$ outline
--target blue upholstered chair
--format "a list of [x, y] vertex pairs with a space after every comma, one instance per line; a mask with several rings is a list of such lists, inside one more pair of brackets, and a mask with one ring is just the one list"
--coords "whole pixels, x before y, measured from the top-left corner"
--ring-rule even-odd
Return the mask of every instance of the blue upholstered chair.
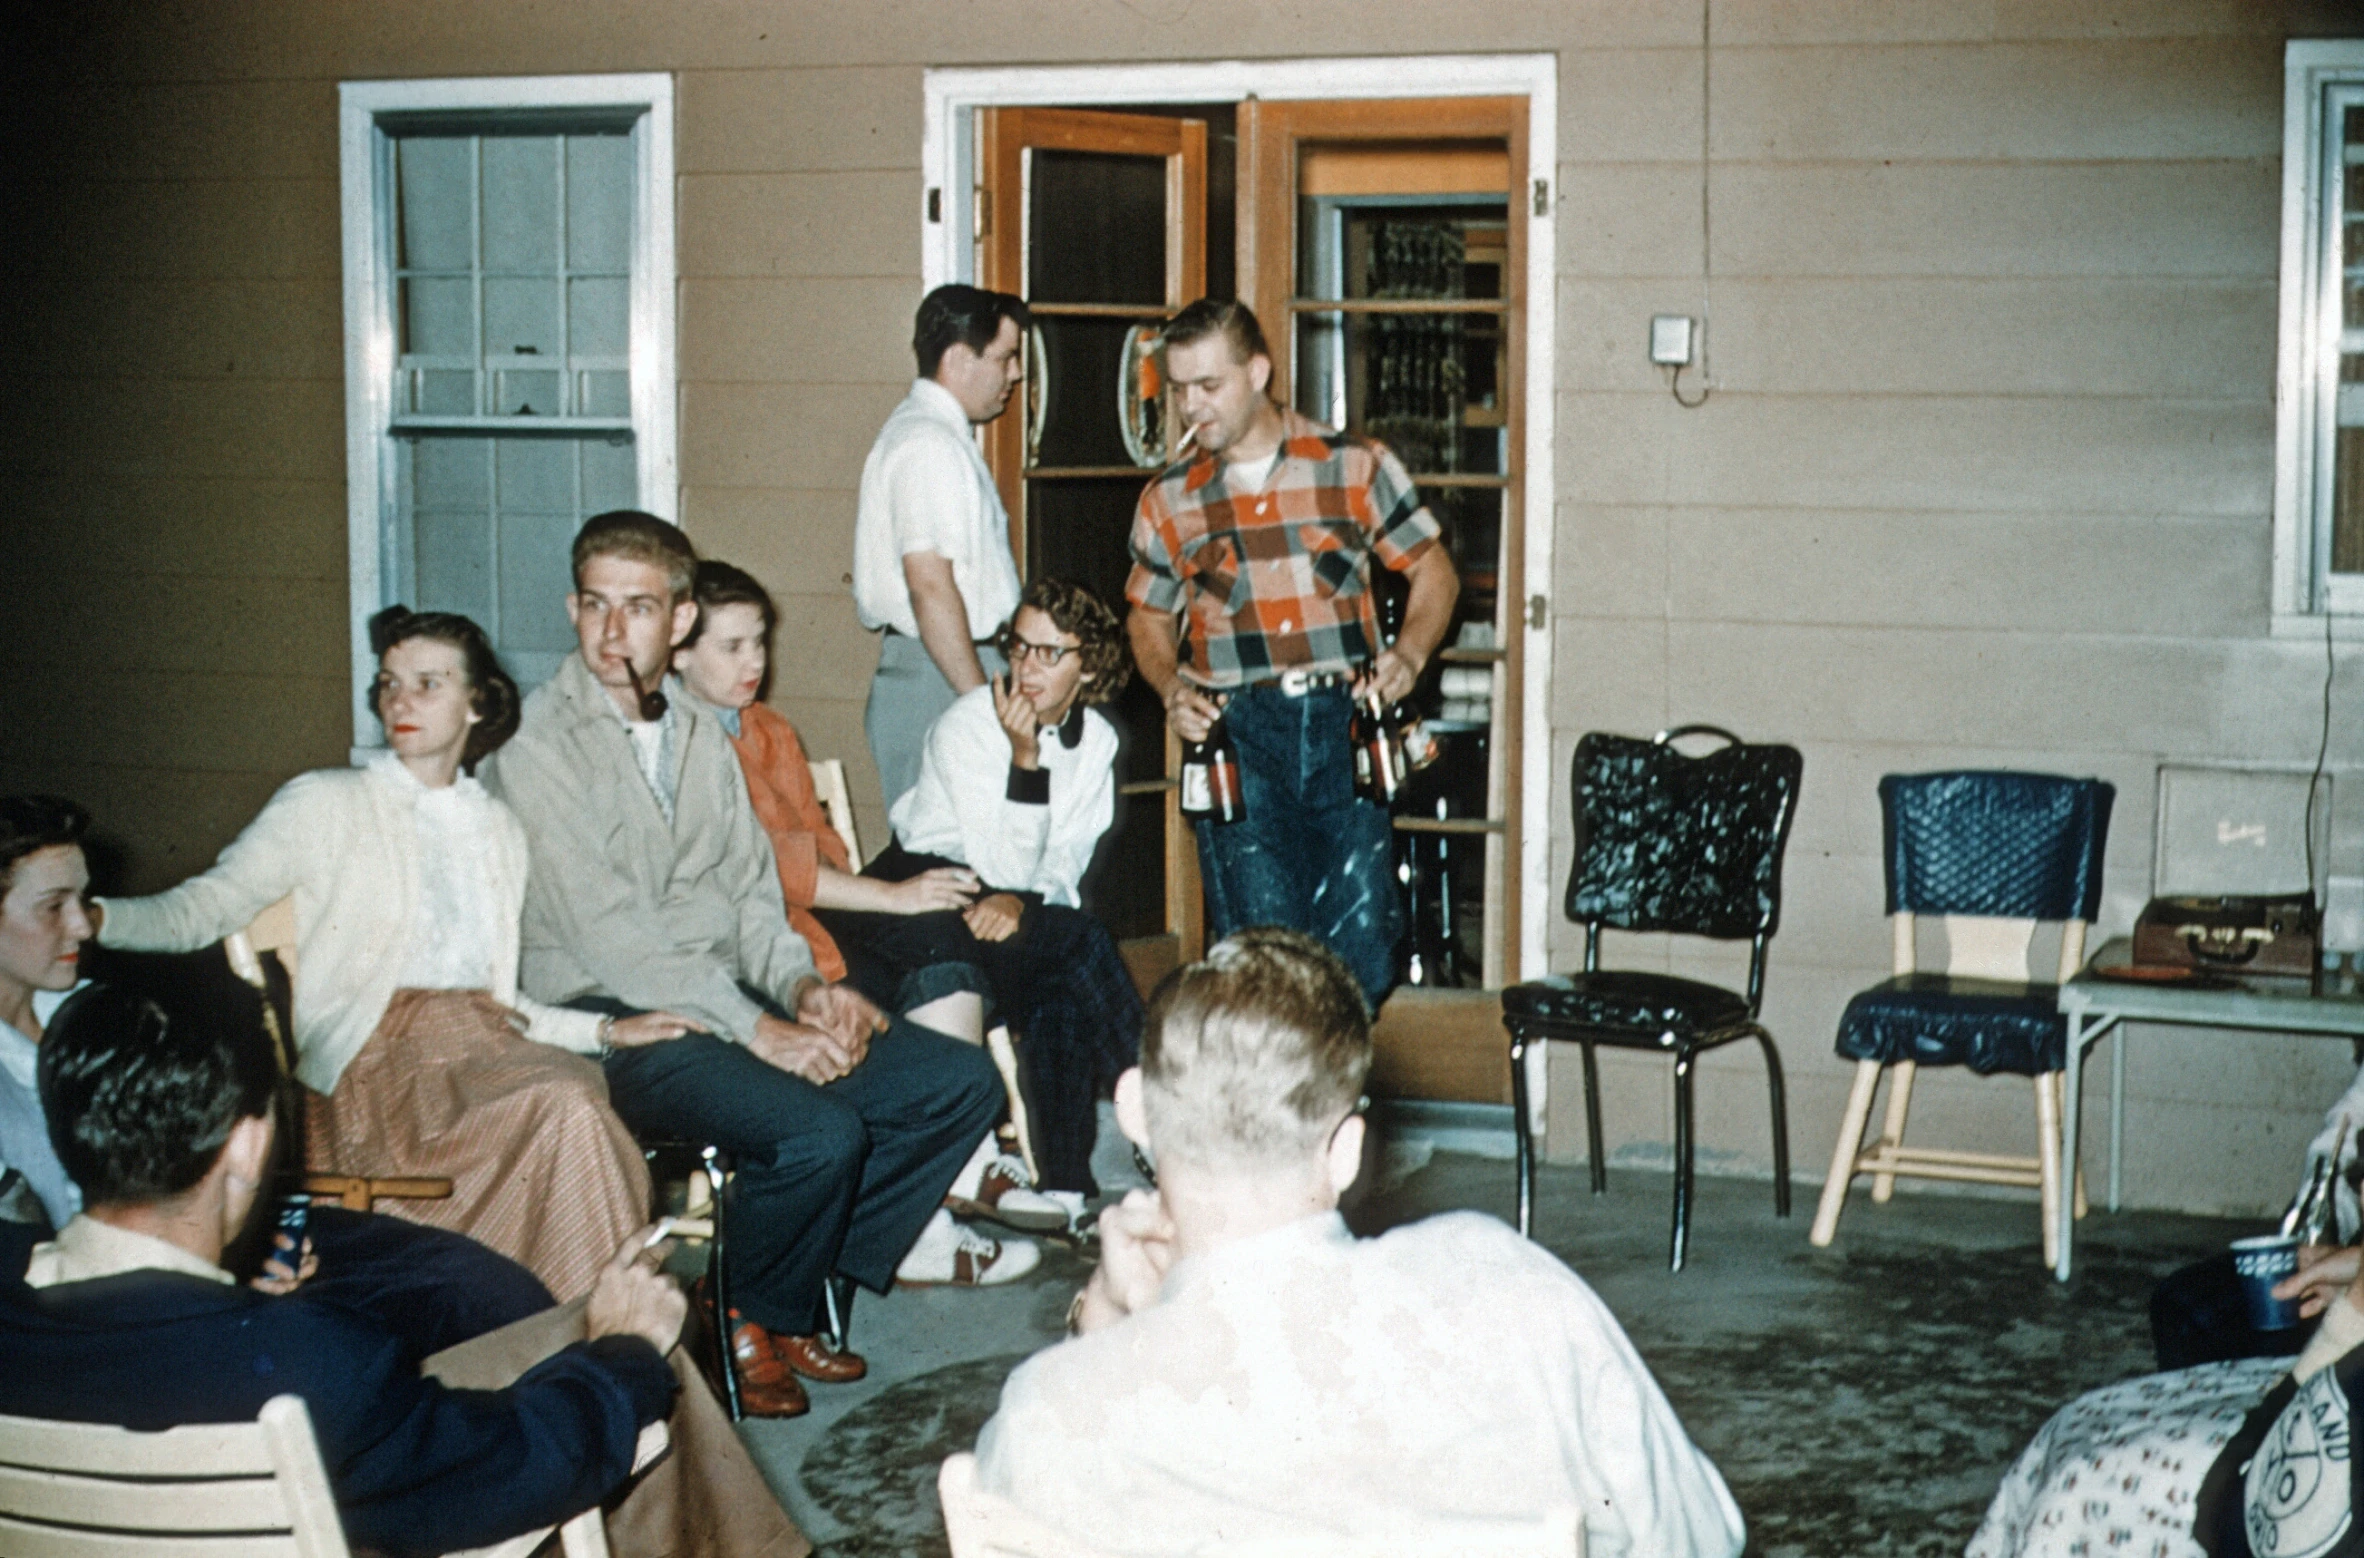
[[[1515, 1100], [1518, 1221], [1523, 1236], [1531, 1227], [1533, 1152], [1526, 1059], [1530, 1043], [1555, 1039], [1581, 1044], [1592, 1191], [1606, 1191], [1595, 1047], [1601, 1045], [1660, 1052], [1674, 1060], [1676, 1165], [1670, 1267], [1684, 1266], [1693, 1186], [1693, 1072], [1698, 1054], [1737, 1040], [1754, 1039], [1764, 1052], [1770, 1097], [1777, 1215], [1789, 1215], [1790, 1194], [1785, 1099], [1777, 1049], [1759, 1020], [1767, 945], [1778, 924], [1782, 863], [1803, 765], [1795, 747], [1748, 744], [1718, 727], [1687, 726], [1646, 740], [1598, 733], [1583, 735], [1574, 752], [1571, 781], [1575, 847], [1564, 912], [1585, 929], [1584, 970], [1511, 986], [1502, 993]], [[1666, 973], [1599, 968], [1603, 928], [1751, 942], [1746, 994]], [[1694, 758], [1673, 743], [1694, 734], [1719, 738], [1722, 748]]]
[[[2062, 1170], [2060, 1119], [2067, 1030], [2055, 1004], [2058, 983], [2077, 972], [2099, 903], [2113, 787], [2104, 781], [2015, 772], [1971, 771], [1886, 776], [1881, 780], [1887, 908], [1891, 919], [1894, 978], [1854, 996], [1841, 1018], [1835, 1050], [1858, 1066], [1811, 1237], [1817, 1247], [1831, 1243], [1852, 1178], [1871, 1173], [1875, 1202], [1888, 1201], [1898, 1175], [2038, 1188], [2043, 1206], [2045, 1261], [2053, 1263]], [[2032, 1078], [2039, 1152], [2034, 1159], [1904, 1146], [1914, 1075], [1923, 1066], [1964, 1066], [1982, 1076], [2005, 1073]], [[2062, 941], [2055, 982], [2033, 982], [2029, 962], [2034, 930], [2040, 922], [2060, 922]], [[1917, 956], [1919, 920], [1941, 917], [1948, 954], [1943, 971], [1924, 971]], [[1861, 1144], [1881, 1075], [1894, 1072], [1882, 1136], [1867, 1150]], [[2079, 1215], [2084, 1211], [2081, 1178], [2073, 1190]]]

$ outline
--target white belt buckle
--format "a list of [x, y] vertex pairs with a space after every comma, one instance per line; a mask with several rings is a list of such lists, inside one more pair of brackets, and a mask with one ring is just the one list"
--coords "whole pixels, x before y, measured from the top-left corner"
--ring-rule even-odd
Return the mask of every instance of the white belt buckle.
[[1285, 695], [1293, 697], [1302, 697], [1309, 691], [1310, 674], [1302, 669], [1290, 669], [1282, 672], [1278, 679], [1278, 685]]

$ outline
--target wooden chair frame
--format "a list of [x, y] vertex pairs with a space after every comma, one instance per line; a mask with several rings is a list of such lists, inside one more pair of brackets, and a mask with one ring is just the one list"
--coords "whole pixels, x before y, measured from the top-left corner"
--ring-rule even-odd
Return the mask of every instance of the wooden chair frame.
[[[234, 973], [260, 994], [265, 1023], [287, 1073], [293, 1076], [295, 1057], [292, 1034], [292, 991], [297, 969], [297, 928], [292, 894], [266, 907], [245, 928], [224, 939], [224, 952]], [[298, 1171], [293, 1177], [298, 1194], [333, 1198], [346, 1209], [368, 1213], [377, 1199], [446, 1199], [454, 1192], [451, 1179], [438, 1176], [362, 1176]], [[282, 1019], [262, 957], [266, 952], [276, 957], [287, 975], [291, 994], [291, 1008]]]
[[[282, 1394], [265, 1403], [255, 1421], [140, 1432], [114, 1426], [0, 1417], [0, 1551], [26, 1558], [351, 1558], [307, 1409], [301, 1397]], [[595, 1506], [557, 1528], [565, 1558], [608, 1558], [602, 1514]], [[548, 1527], [449, 1558], [526, 1558], [550, 1538]]]
[[[1852, 1180], [1863, 1173], [1873, 1175], [1872, 1200], [1885, 1205], [1899, 1176], [2038, 1189], [2042, 1208], [2044, 1261], [2055, 1263], [2062, 1174], [2062, 1115], [2066, 1072], [2052, 1071], [2032, 1078], [2038, 1149], [2035, 1157], [1909, 1147], [1904, 1141], [1917, 1065], [1861, 1060], [1858, 1066], [1809, 1241], [1823, 1248], [1832, 1243]], [[2028, 983], [2030, 951], [2039, 921], [2034, 919], [1951, 915], [1939, 917], [1948, 944], [1946, 975], [2023, 984]], [[1890, 916], [1893, 972], [1899, 978], [1918, 972], [1919, 915], [1900, 913]], [[2082, 968], [2090, 922], [2064, 920], [2055, 982], [2064, 984]], [[1883, 1071], [1894, 1071], [1881, 1134], [1868, 1149], [1862, 1142]], [[2085, 1217], [2089, 1206], [2081, 1168], [2072, 1178], [2074, 1216]]]

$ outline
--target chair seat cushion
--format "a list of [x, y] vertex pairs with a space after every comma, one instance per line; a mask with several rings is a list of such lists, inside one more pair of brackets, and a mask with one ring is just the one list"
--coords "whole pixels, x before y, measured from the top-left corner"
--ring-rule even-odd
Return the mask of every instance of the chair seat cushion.
[[1835, 1047], [1841, 1058], [1890, 1064], [1908, 1061], [1927, 1066], [1965, 1066], [1982, 1076], [2002, 1072], [2033, 1076], [2064, 1067], [2066, 1022], [2056, 1009], [2056, 986], [1922, 974], [1900, 976], [1855, 995], [1842, 1014]]
[[1557, 1025], [1599, 1030], [1584, 1036], [1603, 1043], [1664, 1047], [1747, 1024], [1750, 1018], [1744, 996], [1722, 987], [1660, 973], [1622, 970], [1552, 975], [1503, 990], [1505, 1021], [1515, 1024]]

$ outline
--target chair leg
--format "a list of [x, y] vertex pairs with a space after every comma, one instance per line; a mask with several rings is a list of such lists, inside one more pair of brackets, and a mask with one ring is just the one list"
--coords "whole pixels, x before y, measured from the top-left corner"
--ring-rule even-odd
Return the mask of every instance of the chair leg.
[[1762, 1050], [1766, 1067], [1770, 1100], [1777, 1217], [1786, 1218], [1791, 1215], [1791, 1183], [1784, 1078], [1777, 1050], [1770, 1036], [1760, 1030], [1755, 1036]]
[[2036, 1102], [2041, 1215], [2043, 1219], [2043, 1260], [2048, 1269], [2056, 1265], [2058, 1236], [2057, 1226], [2061, 1191], [2061, 1171], [2060, 1100], [2053, 1087], [2054, 1074], [2046, 1073], [2033, 1079]]
[[[1884, 1153], [1901, 1147], [1905, 1133], [1911, 1094], [1917, 1071], [1915, 1062], [1903, 1061], [1894, 1066], [1889, 1100], [1880, 1145]], [[1892, 1172], [1873, 1174], [1872, 1201], [1884, 1205], [1892, 1198], [1896, 1176]]]
[[732, 1333], [727, 1268], [726, 1211], [728, 1200], [727, 1172], [719, 1149], [708, 1145], [701, 1153], [702, 1168], [710, 1191], [713, 1236], [709, 1243], [710, 1290], [715, 1310], [711, 1318], [716, 1332], [725, 1390], [725, 1406], [734, 1424], [744, 1418], [740, 1382]]
[[850, 1350], [850, 1319], [856, 1288], [852, 1279], [834, 1272], [825, 1281], [823, 1288], [825, 1340], [832, 1350], [843, 1353]]
[[1530, 1237], [1534, 1165], [1530, 1115], [1530, 1098], [1526, 1064], [1526, 1042], [1517, 1029], [1512, 1027], [1509, 1053], [1513, 1096], [1516, 1161], [1516, 1198], [1517, 1228], [1522, 1237]]
[[1810, 1234], [1810, 1245], [1826, 1248], [1833, 1240], [1861, 1148], [1861, 1140], [1883, 1068], [1878, 1061], [1860, 1061], [1838, 1134], [1838, 1138]]
[[1604, 1194], [1606, 1189], [1605, 1161], [1599, 1084], [1595, 1048], [1592, 1043], [1586, 1042], [1581, 1045], [1591, 1189], [1595, 1197]]
[[[2090, 1209], [2084, 1173], [2080, 1164], [2075, 1166], [2071, 1181], [2073, 1200], [2073, 1216], [2080, 1220], [2086, 1217]], [[2052, 1073], [2055, 1096], [2061, 1101], [2058, 1107], [2063, 1111], [2062, 1122], [2065, 1131], [2065, 1092], [2066, 1072]]]
[[1675, 1094], [1675, 1182], [1669, 1271], [1680, 1272], [1685, 1263], [1689, 1219], [1693, 1195], [1694, 1145], [1693, 1094], [1694, 1052], [1686, 1047], [1678, 1050], [1674, 1066]]

